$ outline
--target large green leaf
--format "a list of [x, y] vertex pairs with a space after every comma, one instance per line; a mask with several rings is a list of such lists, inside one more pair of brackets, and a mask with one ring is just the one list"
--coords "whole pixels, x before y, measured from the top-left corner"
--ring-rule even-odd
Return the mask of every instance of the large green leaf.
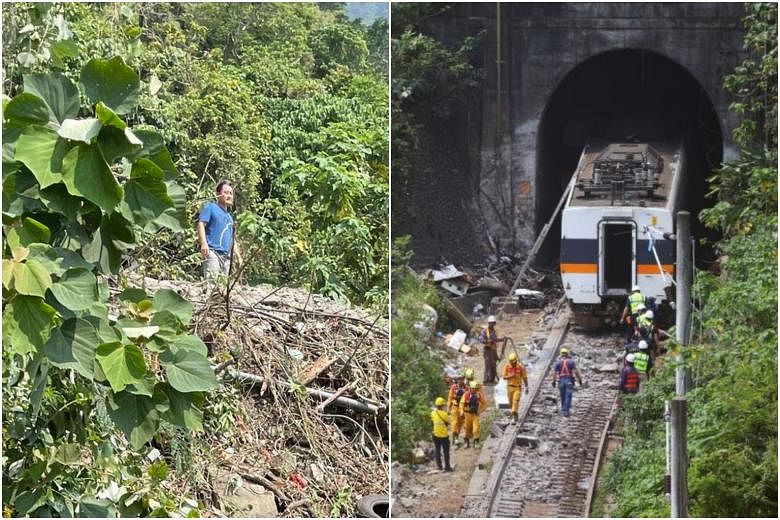
[[116, 516], [115, 507], [109, 500], [93, 498], [83, 498], [78, 505], [79, 509], [77, 516], [81, 518], [112, 518]]
[[192, 317], [193, 307], [192, 303], [180, 296], [176, 291], [169, 289], [160, 289], [155, 293], [153, 301], [156, 311], [168, 311], [175, 315], [183, 325], [187, 325]]
[[131, 157], [139, 150], [141, 145], [133, 143], [128, 137], [127, 133], [130, 129], [121, 130], [113, 126], [108, 126], [104, 125], [101, 130], [98, 136], [97, 143], [103, 153], [106, 160], [109, 164], [114, 164], [120, 157]]
[[63, 159], [62, 163], [63, 181], [72, 195], [81, 196], [92, 202], [108, 213], [113, 210], [122, 198], [123, 190], [114, 177], [98, 146], [81, 144], [68, 152]]
[[53, 330], [49, 339], [43, 348], [43, 352], [54, 365], [66, 369], [73, 369], [83, 376], [91, 380], [94, 375], [94, 367], [97, 345], [103, 343], [94, 326], [86, 320], [77, 318], [72, 318], [65, 321], [62, 326]]
[[108, 216], [104, 216], [98, 232], [94, 234], [92, 242], [84, 246], [82, 251], [85, 259], [90, 262], [97, 263], [103, 274], [116, 273], [120, 267], [122, 253], [131, 247], [135, 241], [131, 224], [116, 212]]
[[96, 106], [96, 114], [101, 123], [105, 126], [111, 126], [123, 131], [127, 126], [124, 120], [123, 120], [102, 102], [99, 102]]
[[119, 299], [128, 302], [137, 303], [143, 300], [149, 300], [148, 296], [144, 290], [140, 288], [128, 287], [121, 292], [118, 296]]
[[114, 392], [122, 391], [129, 384], [142, 383], [146, 373], [146, 364], [141, 350], [135, 345], [124, 345], [119, 341], [100, 345], [97, 349], [96, 358]]
[[46, 292], [52, 285], [52, 280], [48, 270], [38, 261], [34, 259], [29, 259], [22, 263], [15, 263], [13, 270], [13, 281], [15, 290], [21, 295], [36, 296], [43, 298]]
[[121, 340], [121, 334], [114, 328], [110, 325], [107, 318], [92, 316], [87, 316], [82, 319], [84, 319], [94, 326], [100, 339], [99, 344], [116, 342]]
[[185, 349], [189, 349], [194, 351], [205, 357], [208, 355], [208, 351], [207, 347], [199, 337], [192, 335], [181, 335], [172, 341], [173, 346], [178, 350]]
[[52, 324], [52, 320], [56, 313], [55, 309], [38, 297], [18, 295], [6, 303], [3, 315], [3, 348], [15, 353], [23, 354], [35, 351], [43, 347], [49, 337]]
[[23, 77], [24, 91], [35, 94], [44, 100], [49, 110], [49, 119], [54, 122], [60, 123], [69, 118], [74, 118], [78, 115], [80, 104], [78, 89], [72, 81], [62, 74], [58, 73], [48, 74], [28, 74]]
[[94, 138], [98, 135], [102, 127], [101, 121], [95, 118], [87, 118], [83, 119], [68, 119], [64, 121], [58, 131], [58, 135], [63, 138], [73, 141], [79, 141], [90, 144]]
[[61, 213], [71, 220], [75, 220], [83, 202], [82, 198], [70, 194], [64, 184], [58, 183], [50, 186], [40, 191], [40, 198], [50, 210]]
[[80, 82], [84, 87], [85, 92], [90, 101], [94, 103], [101, 101], [114, 112], [121, 115], [129, 113], [136, 105], [140, 87], [140, 82], [137, 74], [119, 57], [115, 57], [109, 60], [92, 59], [82, 68]]
[[165, 367], [169, 384], [175, 389], [181, 392], [207, 391], [217, 386], [217, 381], [213, 371], [206, 357], [193, 350], [172, 348], [159, 356], [160, 361]]
[[169, 400], [170, 406], [169, 410], [163, 415], [164, 419], [173, 425], [193, 431], [202, 431], [204, 394], [201, 392], [182, 393], [166, 385], [162, 387]]
[[167, 209], [148, 226], [144, 231], [153, 232], [161, 227], [165, 227], [175, 232], [180, 232], [185, 229], [186, 221], [186, 194], [183, 188], [178, 184], [172, 181], [166, 181], [167, 189], [167, 193], [173, 202], [174, 206]]
[[21, 133], [16, 143], [15, 159], [26, 165], [36, 178], [41, 188], [63, 181], [62, 168], [63, 158], [69, 146], [65, 140], [60, 138], [56, 132], [42, 126], [30, 125]]
[[20, 166], [20, 169], [7, 173], [5, 163], [3, 167], [2, 202], [3, 213], [13, 218], [26, 214], [31, 214], [45, 208], [40, 199], [40, 192], [37, 181], [30, 171], [26, 168], [22, 169], [20, 163], [13, 163]]
[[132, 167], [131, 177], [125, 184], [125, 199], [133, 215], [135, 222], [142, 227], [155, 219], [168, 209], [173, 207], [173, 202], [167, 193], [167, 187], [163, 179], [163, 171], [148, 159], [139, 159]]
[[16, 225], [8, 230], [6, 236], [9, 245], [13, 248], [20, 246], [27, 246], [36, 243], [47, 243], [50, 238], [50, 231], [48, 227], [42, 223], [30, 217], [24, 217], [21, 222], [21, 225]]
[[117, 426], [124, 432], [134, 449], [139, 449], [152, 438], [158, 427], [160, 416], [169, 409], [169, 403], [167, 397], [160, 388], [156, 388], [153, 397], [127, 392], [122, 392], [109, 394], [108, 403], [108, 413]]
[[53, 247], [47, 244], [39, 243], [35, 243], [28, 246], [29, 253], [28, 258], [33, 258], [39, 261], [52, 275], [59, 276], [64, 272], [62, 265], [62, 260]]
[[30, 394], [30, 404], [29, 413], [32, 423], [35, 423], [43, 400], [43, 395], [48, 383], [48, 373], [50, 366], [49, 362], [42, 356], [38, 355], [32, 360], [28, 366], [28, 373], [32, 382], [32, 390]]
[[29, 124], [37, 124], [44, 125], [49, 122], [49, 113], [48, 108], [43, 99], [36, 95], [28, 92], [24, 92], [14, 97], [8, 104], [3, 113], [3, 117], [8, 120], [11, 125], [23, 126]]
[[98, 299], [97, 290], [97, 279], [93, 273], [85, 269], [70, 269], [62, 276], [60, 280], [52, 285], [50, 290], [61, 304], [73, 311], [83, 310], [88, 308]]
[[164, 352], [168, 346], [179, 338], [183, 328], [179, 318], [171, 312], [167, 310], [157, 310], [149, 324], [159, 327], [159, 330], [146, 346], [156, 352]]

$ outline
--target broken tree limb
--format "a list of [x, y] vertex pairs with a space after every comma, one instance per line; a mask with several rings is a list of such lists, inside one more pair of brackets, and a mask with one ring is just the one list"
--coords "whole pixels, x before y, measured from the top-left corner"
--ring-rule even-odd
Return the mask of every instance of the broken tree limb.
[[[357, 411], [373, 414], [378, 414], [384, 411], [384, 408], [369, 404], [347, 397], [336, 397], [332, 400], [332, 404]], [[235, 370], [229, 366], [227, 373], [229, 377], [241, 383], [256, 384], [262, 384], [266, 383], [266, 378], [252, 374]], [[307, 395], [315, 396], [327, 400], [335, 395], [332, 393], [306, 387], [303, 387]], [[293, 386], [289, 383], [278, 381], [273, 382], [280, 386], [293, 389]]]
[[470, 331], [472, 327], [472, 322], [462, 313], [458, 307], [447, 298], [442, 298], [443, 301], [448, 312], [448, 314], [456, 320], [460, 326], [464, 328], [466, 332]]
[[331, 403], [336, 399], [342, 395], [345, 391], [350, 389], [354, 387], [354, 381], [340, 388], [330, 397], [325, 401], [316, 407], [317, 412], [322, 413], [325, 407]]

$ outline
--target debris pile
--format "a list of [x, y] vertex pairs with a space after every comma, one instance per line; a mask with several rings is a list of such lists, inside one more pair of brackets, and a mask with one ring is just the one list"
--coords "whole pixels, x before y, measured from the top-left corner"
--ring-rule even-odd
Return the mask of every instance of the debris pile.
[[[246, 414], [235, 416], [237, 434], [231, 438], [220, 437], [219, 432], [205, 432], [213, 458], [209, 481], [202, 484], [214, 515], [258, 517], [258, 509], [239, 511], [221, 487], [238, 496], [237, 488], [257, 488], [273, 494], [278, 516], [356, 516], [356, 502], [361, 496], [388, 491], [389, 336], [387, 320], [300, 289], [259, 286], [214, 287], [205, 283], [191, 283], [143, 278], [135, 283], [151, 292], [161, 288], [173, 289], [195, 305], [193, 331], [205, 341], [219, 378], [227, 385], [238, 385]], [[221, 480], [228, 480], [228, 486], [221, 486]]]
[[[557, 272], [527, 268], [523, 272], [518, 258], [514, 257], [490, 255], [485, 264], [459, 268], [452, 264], [444, 262], [419, 274], [422, 278], [432, 281], [437, 287], [450, 317], [461, 329], [468, 331], [474, 322], [488, 314], [497, 314], [501, 311], [514, 314], [525, 308], [542, 308], [550, 302], [558, 299], [563, 293]], [[522, 277], [520, 287], [512, 290], [520, 273]]]

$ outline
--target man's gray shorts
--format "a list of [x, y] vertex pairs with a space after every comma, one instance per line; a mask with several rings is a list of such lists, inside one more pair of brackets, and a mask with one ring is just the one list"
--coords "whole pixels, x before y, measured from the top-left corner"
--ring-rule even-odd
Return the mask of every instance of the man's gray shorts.
[[204, 273], [204, 277], [212, 277], [219, 274], [229, 275], [230, 267], [230, 259], [228, 255], [218, 253], [210, 249], [209, 251], [207, 260], [202, 263]]

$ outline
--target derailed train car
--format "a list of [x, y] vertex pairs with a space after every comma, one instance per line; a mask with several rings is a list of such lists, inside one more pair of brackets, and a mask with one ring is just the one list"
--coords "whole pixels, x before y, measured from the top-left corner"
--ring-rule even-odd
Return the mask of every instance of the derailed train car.
[[674, 218], [684, 196], [684, 156], [682, 148], [666, 143], [612, 143], [585, 147], [578, 163], [574, 187], [570, 191], [562, 216], [561, 233], [560, 268], [563, 286], [577, 323], [590, 327], [615, 324], [631, 287], [638, 284], [645, 296], [654, 298], [661, 308], [668, 307], [674, 269], [676, 245], [668, 236], [674, 232]]

